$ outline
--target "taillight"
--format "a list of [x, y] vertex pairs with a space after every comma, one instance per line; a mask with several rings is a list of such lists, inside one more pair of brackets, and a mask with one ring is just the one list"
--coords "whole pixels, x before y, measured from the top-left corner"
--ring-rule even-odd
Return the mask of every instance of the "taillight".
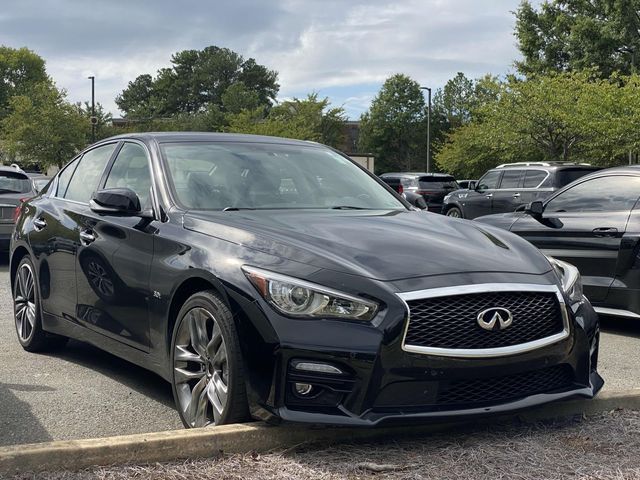
[[13, 219], [14, 223], [16, 223], [20, 215], [22, 207], [22, 204], [29, 199], [28, 197], [24, 197], [19, 199], [19, 203], [16, 207], [14, 211]]
[[401, 183], [398, 187], [398, 192], [399, 194], [403, 194], [404, 190], [403, 186]]

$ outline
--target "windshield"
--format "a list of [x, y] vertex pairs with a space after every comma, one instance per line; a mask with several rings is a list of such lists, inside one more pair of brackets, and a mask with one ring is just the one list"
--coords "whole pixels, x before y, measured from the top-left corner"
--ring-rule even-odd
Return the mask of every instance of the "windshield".
[[0, 172], [0, 194], [5, 193], [25, 193], [31, 191], [29, 180], [24, 174], [17, 172]]
[[194, 142], [190, 143], [161, 143], [161, 150], [169, 171], [173, 190], [180, 204], [189, 209], [221, 210], [226, 209], [296, 209], [303, 208], [405, 209], [403, 204], [372, 178], [346, 158], [326, 148], [269, 144], [213, 142]]

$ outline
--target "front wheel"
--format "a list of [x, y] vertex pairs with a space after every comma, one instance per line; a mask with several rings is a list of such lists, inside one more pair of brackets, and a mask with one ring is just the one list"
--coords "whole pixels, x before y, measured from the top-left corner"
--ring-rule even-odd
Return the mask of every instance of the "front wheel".
[[238, 336], [231, 312], [224, 302], [215, 293], [207, 291], [194, 294], [185, 303], [178, 314], [173, 334], [171, 346], [172, 386], [176, 406], [185, 427], [190, 428], [241, 422], [248, 418], [248, 407], [244, 377], [243, 365]]
[[42, 328], [40, 309], [40, 300], [34, 266], [29, 257], [25, 256], [20, 262], [17, 269], [13, 287], [13, 299], [15, 326], [19, 342], [26, 351], [33, 352], [48, 350], [58, 348], [64, 345], [68, 338], [46, 333]]
[[451, 207], [451, 208], [447, 210], [446, 215], [447, 216], [455, 218], [463, 218], [463, 215], [461, 210], [457, 207]]

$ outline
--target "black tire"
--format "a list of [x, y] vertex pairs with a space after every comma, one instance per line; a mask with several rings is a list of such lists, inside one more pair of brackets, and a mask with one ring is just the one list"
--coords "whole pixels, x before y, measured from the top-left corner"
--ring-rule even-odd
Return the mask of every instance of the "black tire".
[[463, 214], [460, 208], [456, 207], [450, 207], [446, 212], [446, 216], [452, 217], [455, 218], [464, 218]]
[[[215, 291], [203, 291], [189, 297], [178, 313], [172, 336], [170, 361], [172, 389], [177, 410], [183, 423], [186, 428], [236, 423], [248, 420], [249, 414], [245, 383], [244, 366], [239, 339], [232, 313]], [[192, 328], [197, 323], [205, 327], [198, 331], [207, 332], [203, 342], [194, 342]], [[222, 400], [221, 386], [225, 387], [226, 399]], [[207, 346], [203, 355], [201, 346], [194, 347], [194, 343]], [[221, 350], [225, 350], [222, 362]], [[221, 412], [215, 405], [222, 406]], [[220, 344], [215, 347], [219, 338]], [[219, 331], [220, 337], [215, 335]]]
[[45, 332], [42, 327], [40, 296], [35, 268], [29, 256], [24, 256], [17, 267], [12, 293], [14, 312], [14, 322], [18, 339], [24, 350], [31, 352], [37, 352], [54, 350], [63, 347], [69, 338]]

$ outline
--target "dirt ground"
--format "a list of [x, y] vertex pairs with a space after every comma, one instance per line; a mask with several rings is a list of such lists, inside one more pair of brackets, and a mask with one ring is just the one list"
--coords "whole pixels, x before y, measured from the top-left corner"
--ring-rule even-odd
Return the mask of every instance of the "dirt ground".
[[519, 424], [473, 427], [460, 431], [434, 434], [425, 437], [364, 444], [343, 444], [335, 446], [302, 445], [288, 450], [266, 454], [222, 455], [218, 458], [175, 463], [102, 468], [77, 472], [56, 472], [14, 477], [21, 480], [156, 479], [182, 480], [227, 479], [250, 480], [285, 479], [487, 479], [562, 479], [569, 478], [592, 479], [640, 479], [640, 411], [615, 411], [604, 414], [531, 424]]

